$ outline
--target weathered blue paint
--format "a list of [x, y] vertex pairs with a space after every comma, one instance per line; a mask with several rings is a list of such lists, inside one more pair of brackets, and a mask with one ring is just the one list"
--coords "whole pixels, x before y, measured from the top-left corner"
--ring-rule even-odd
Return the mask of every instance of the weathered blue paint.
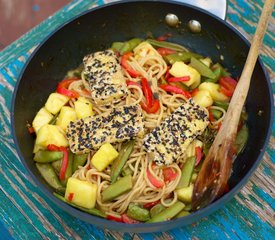
[[[0, 213], [1, 219], [0, 228], [1, 240], [8, 232], [16, 239], [39, 239], [46, 237], [53, 239], [71, 239], [75, 238], [88, 239], [130, 239], [137, 238], [149, 240], [156, 239], [242, 239], [274, 239], [275, 233], [271, 221], [267, 221], [260, 217], [256, 210], [251, 210], [250, 204], [265, 211], [264, 206], [269, 206], [274, 213], [274, 201], [272, 197], [274, 193], [264, 191], [261, 184], [257, 182], [257, 178], [253, 177], [246, 190], [241, 192], [225, 206], [208, 217], [200, 220], [194, 224], [162, 233], [146, 234], [138, 234], [118, 233], [100, 229], [71, 216], [62, 211], [49, 201], [46, 197], [28, 177], [26, 171], [13, 150], [14, 146], [11, 139], [9, 111], [13, 89], [19, 74], [30, 54], [30, 50], [40, 42], [47, 35], [67, 20], [96, 4], [101, 5], [104, 1], [93, 1], [75, 0], [15, 42], [0, 53], [0, 139], [0, 155], [1, 159], [0, 166]], [[263, 4], [262, 0], [253, 1], [231, 0], [229, 4], [228, 20], [248, 37], [254, 33], [256, 24]], [[262, 58], [269, 71], [270, 75], [274, 75], [274, 53], [271, 52], [274, 47], [274, 33], [270, 29], [264, 40], [265, 48], [270, 54], [263, 53]], [[260, 167], [266, 176], [272, 178], [274, 174], [267, 163], [263, 162]], [[275, 145], [270, 145], [267, 151], [270, 160], [275, 164]], [[272, 135], [274, 144], [275, 128], [274, 122]], [[275, 92], [275, 84], [272, 83], [273, 92]], [[264, 212], [268, 215], [273, 213]]]

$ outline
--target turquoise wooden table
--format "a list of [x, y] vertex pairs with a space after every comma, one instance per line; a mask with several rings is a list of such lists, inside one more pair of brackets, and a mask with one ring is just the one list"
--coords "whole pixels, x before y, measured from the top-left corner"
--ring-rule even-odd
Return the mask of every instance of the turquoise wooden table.
[[[55, 206], [32, 181], [18, 158], [12, 138], [10, 123], [10, 113], [12, 93], [20, 72], [31, 53], [43, 38], [60, 25], [85, 10], [105, 3], [102, 1], [75, 0], [6, 48], [0, 54], [0, 147], [0, 239], [7, 239], [11, 238], [18, 239], [266, 239], [275, 239], [274, 222], [274, 194], [275, 130], [275, 121], [273, 125], [272, 137], [262, 162], [247, 184], [230, 202], [213, 214], [193, 224], [166, 232], [149, 234], [134, 234], [122, 233], [99, 229], [67, 214]], [[233, 25], [247, 38], [251, 40], [264, 0], [230, 0], [228, 4], [227, 22]], [[274, 52], [275, 24], [274, 15], [264, 40], [261, 57], [272, 81], [273, 92], [275, 92], [275, 75]]]

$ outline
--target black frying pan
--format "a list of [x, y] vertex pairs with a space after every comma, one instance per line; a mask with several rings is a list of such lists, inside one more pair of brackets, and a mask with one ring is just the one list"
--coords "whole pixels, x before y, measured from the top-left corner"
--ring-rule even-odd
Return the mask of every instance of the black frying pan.
[[[106, 49], [115, 41], [124, 41], [134, 37], [146, 38], [148, 34], [159, 36], [168, 32], [173, 34], [169, 40], [183, 45], [195, 52], [212, 58], [214, 62], [220, 61], [221, 54], [225, 59], [221, 62], [235, 77], [240, 76], [249, 47], [248, 42], [233, 28], [225, 22], [202, 10], [183, 4], [166, 1], [129, 1], [122, 3], [116, 3], [88, 11], [64, 25], [46, 38], [33, 54], [23, 70], [14, 92], [12, 108], [12, 123], [14, 140], [21, 160], [35, 182], [52, 201], [61, 208], [72, 215], [97, 226], [121, 231], [142, 232], [163, 231], [191, 223], [216, 210], [232, 197], [247, 181], [249, 177], [258, 165], [262, 157], [269, 138], [272, 119], [273, 100], [269, 81], [260, 61], [256, 65], [246, 105], [249, 116], [248, 122], [250, 133], [248, 142], [244, 151], [235, 162], [233, 172], [229, 182], [231, 191], [209, 206], [183, 218], [161, 223], [150, 224], [128, 225], [109, 221], [92, 216], [71, 207], [61, 202], [52, 195], [52, 190], [40, 176], [34, 164], [32, 151], [34, 142], [25, 127], [26, 121], [31, 122], [37, 112], [44, 104], [49, 94], [55, 90], [57, 82], [61, 80], [68, 70], [77, 67], [82, 61], [83, 56], [94, 51]], [[182, 23], [181, 28], [170, 28], [163, 22], [167, 13], [174, 13], [179, 17]], [[202, 26], [202, 32], [198, 34], [191, 33], [187, 28], [187, 22], [192, 19], [198, 20]], [[263, 112], [259, 115], [259, 111]]]

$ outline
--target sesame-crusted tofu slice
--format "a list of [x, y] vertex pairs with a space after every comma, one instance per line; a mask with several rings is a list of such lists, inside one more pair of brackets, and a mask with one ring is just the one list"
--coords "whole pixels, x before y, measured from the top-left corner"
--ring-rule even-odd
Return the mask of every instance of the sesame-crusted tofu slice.
[[106, 50], [104, 51], [96, 52], [88, 55], [84, 57], [83, 61], [84, 65], [84, 74], [87, 81], [92, 92], [92, 97], [96, 103], [104, 105], [122, 98], [126, 97], [128, 94], [128, 90], [126, 84], [118, 58], [112, 50]]
[[67, 137], [69, 142], [70, 148], [73, 153], [87, 153], [98, 148], [105, 143], [110, 143], [121, 142], [127, 140], [132, 139], [137, 136], [141, 137], [144, 133], [144, 122], [141, 109], [139, 105], [131, 105], [129, 106], [123, 106], [111, 109], [109, 111], [102, 114], [85, 118], [70, 122], [67, 128]]
[[190, 143], [198, 136], [201, 135], [209, 123], [208, 116], [206, 109], [202, 108], [194, 103], [192, 99], [183, 104], [173, 113], [158, 126], [145, 136], [144, 143], [144, 150], [149, 153], [150, 158], [154, 160], [158, 165], [168, 165], [172, 163], [177, 161], [187, 148]]

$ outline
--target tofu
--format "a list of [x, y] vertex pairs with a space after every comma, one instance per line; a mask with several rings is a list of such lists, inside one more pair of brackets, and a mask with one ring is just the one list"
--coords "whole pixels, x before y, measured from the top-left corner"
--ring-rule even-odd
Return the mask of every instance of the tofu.
[[124, 106], [113, 108], [109, 111], [102, 114], [85, 118], [70, 122], [67, 128], [67, 137], [71, 151], [77, 154], [90, 152], [92, 150], [96, 150], [105, 143], [123, 142], [123, 141], [135, 138], [137, 136], [143, 136], [144, 130], [144, 122], [141, 109], [139, 105], [132, 105], [128, 106]]
[[113, 50], [106, 50], [104, 51], [96, 52], [88, 55], [84, 57], [83, 61], [84, 65], [84, 74], [87, 81], [92, 92], [92, 97], [94, 101], [98, 104], [105, 105], [126, 97], [128, 94], [128, 89], [122, 71], [119, 60], [116, 56]]
[[207, 110], [195, 104], [193, 100], [190, 99], [179, 107], [179, 108], [161, 123], [161, 125], [152, 130], [150, 133], [145, 136], [144, 141], [144, 150], [148, 153], [150, 158], [158, 165], [168, 165], [177, 161], [181, 157], [188, 147], [191, 142], [198, 136], [202, 134], [209, 123]]

